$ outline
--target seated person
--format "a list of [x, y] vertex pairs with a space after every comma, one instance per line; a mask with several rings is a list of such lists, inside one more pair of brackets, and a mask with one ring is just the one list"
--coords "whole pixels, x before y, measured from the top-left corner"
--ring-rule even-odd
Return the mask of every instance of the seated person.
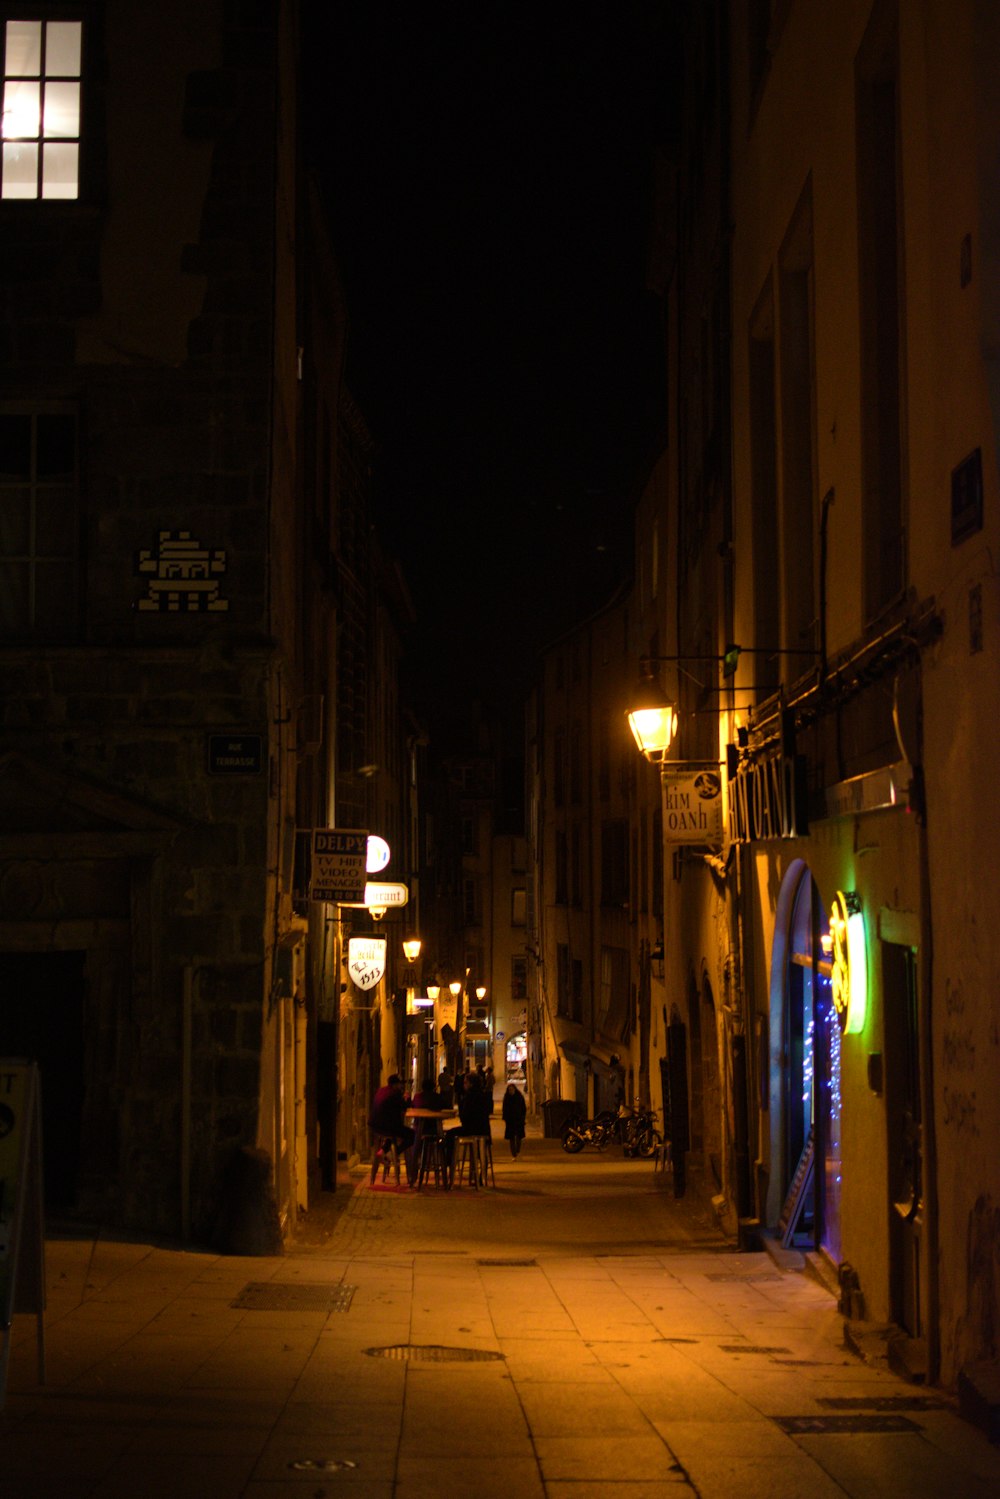
[[414, 1140], [414, 1131], [406, 1125], [404, 1117], [407, 1104], [404, 1094], [402, 1077], [393, 1073], [385, 1085], [378, 1090], [375, 1096], [369, 1122], [376, 1136], [390, 1136], [396, 1139], [400, 1148], [405, 1151], [409, 1150]]
[[454, 1157], [455, 1141], [462, 1135], [490, 1135], [490, 1115], [491, 1101], [473, 1073], [459, 1096], [458, 1105], [460, 1124], [445, 1131], [444, 1138], [447, 1159], [451, 1162]]

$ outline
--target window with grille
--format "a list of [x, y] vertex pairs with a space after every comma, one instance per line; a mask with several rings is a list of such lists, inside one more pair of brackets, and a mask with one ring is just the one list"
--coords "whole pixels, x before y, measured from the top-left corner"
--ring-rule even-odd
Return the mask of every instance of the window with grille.
[[76, 413], [63, 409], [36, 410], [9, 407], [0, 411], [0, 639], [56, 640], [74, 638], [78, 624], [78, 494]]
[[76, 199], [79, 195], [79, 159], [81, 124], [81, 70], [82, 22], [67, 20], [8, 20], [4, 29], [4, 60], [2, 190], [3, 199]]

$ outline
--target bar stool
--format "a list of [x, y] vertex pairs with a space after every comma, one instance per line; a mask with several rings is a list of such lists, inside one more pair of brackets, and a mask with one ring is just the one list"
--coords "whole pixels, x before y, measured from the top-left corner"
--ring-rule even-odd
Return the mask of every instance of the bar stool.
[[482, 1182], [484, 1186], [490, 1183], [495, 1189], [496, 1185], [493, 1162], [492, 1139], [490, 1135], [480, 1136], [480, 1158]]
[[442, 1140], [438, 1135], [431, 1133], [422, 1136], [420, 1140], [416, 1181], [418, 1191], [433, 1172], [435, 1187], [441, 1187], [443, 1175], [445, 1188], [449, 1186], [447, 1167], [444, 1157]]
[[470, 1183], [477, 1191], [480, 1184], [480, 1136], [459, 1135], [455, 1142], [455, 1149], [457, 1158], [455, 1180], [456, 1184], [461, 1187], [466, 1163], [469, 1168]]
[[383, 1183], [387, 1180], [390, 1166], [394, 1169], [396, 1187], [400, 1187], [400, 1155], [398, 1140], [392, 1136], [377, 1136], [374, 1143], [370, 1180], [370, 1186], [375, 1184], [381, 1157]]
[[654, 1175], [661, 1171], [666, 1173], [672, 1170], [671, 1146], [670, 1141], [664, 1140], [656, 1146], [653, 1153], [654, 1167]]

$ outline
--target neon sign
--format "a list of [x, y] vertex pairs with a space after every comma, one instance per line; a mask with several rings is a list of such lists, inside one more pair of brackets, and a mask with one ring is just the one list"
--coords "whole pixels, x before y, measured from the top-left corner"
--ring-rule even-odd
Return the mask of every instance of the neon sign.
[[831, 908], [828, 936], [823, 937], [823, 946], [831, 961], [832, 998], [842, 1033], [857, 1034], [863, 1030], [867, 1011], [867, 948], [866, 933], [860, 898], [855, 892], [838, 892]]

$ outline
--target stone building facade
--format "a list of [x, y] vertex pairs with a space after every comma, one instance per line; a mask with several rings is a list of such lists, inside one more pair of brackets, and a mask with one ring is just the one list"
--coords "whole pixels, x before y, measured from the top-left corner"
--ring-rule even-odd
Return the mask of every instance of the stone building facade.
[[[62, 135], [53, 144], [30, 119], [7, 147], [0, 201], [3, 365], [0, 381], [3, 600], [0, 604], [0, 1053], [40, 1057], [50, 1208], [144, 1231], [226, 1240], [234, 1228], [229, 1171], [239, 1160], [264, 1174], [266, 1235], [287, 1226], [306, 1202], [317, 1146], [335, 1158], [339, 934], [302, 885], [301, 830], [334, 823], [342, 517], [339, 512], [345, 314], [315, 197], [309, 197], [298, 137], [298, 7], [289, 0], [261, 4], [183, 3], [160, 10], [83, 0], [68, 22], [66, 6], [4, 11], [5, 75], [28, 97], [44, 93]], [[348, 517], [366, 538], [371, 523], [352, 506]], [[369, 599], [359, 627], [373, 629], [376, 603]]]

